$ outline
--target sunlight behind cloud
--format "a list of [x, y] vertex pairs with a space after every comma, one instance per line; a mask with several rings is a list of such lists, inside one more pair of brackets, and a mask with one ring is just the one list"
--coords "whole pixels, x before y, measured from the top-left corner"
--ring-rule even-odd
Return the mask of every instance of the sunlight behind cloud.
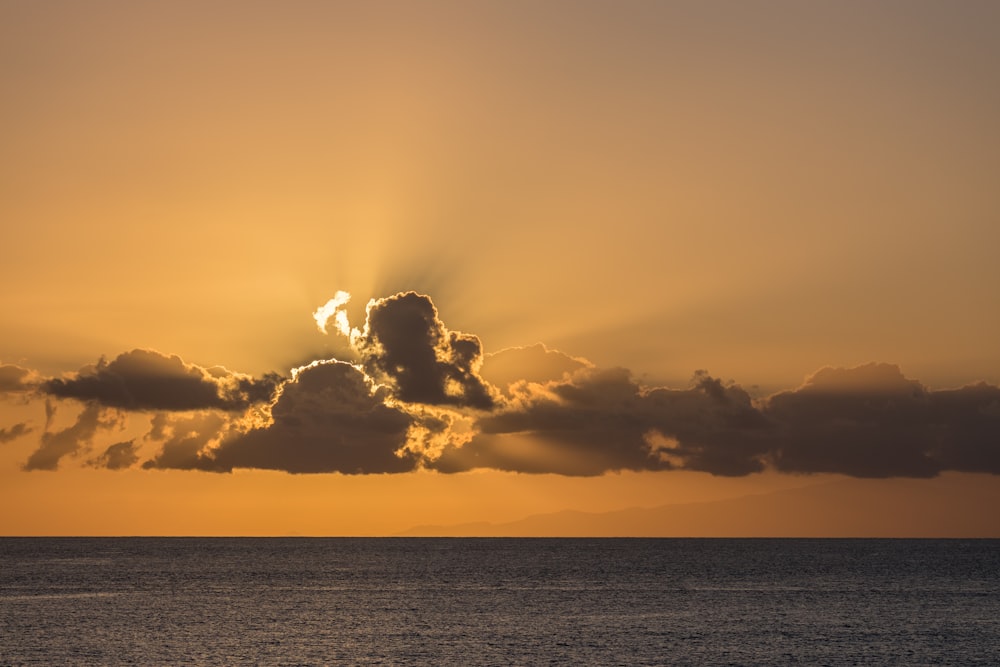
[[1000, 116], [1000, 4], [898, 0], [845, 7], [837, 3], [732, 4], [727, 11], [697, 1], [532, 3], [213, 3], [207, 8], [105, 0], [101, 10], [68, 0], [0, 4], [3, 151], [0, 160], [0, 208], [8, 250], [0, 269], [0, 479], [2, 533], [386, 533], [421, 522], [508, 521], [539, 511], [611, 509], [706, 498], [702, 489], [754, 490], [761, 474], [790, 484], [836, 474], [880, 478], [983, 474], [1000, 490], [1000, 261], [1000, 202], [995, 188]]
[[335, 327], [338, 332], [345, 336], [350, 337], [350, 327], [346, 311], [343, 307], [350, 301], [351, 296], [348, 292], [340, 290], [327, 303], [316, 310], [313, 315], [319, 329], [324, 334], [328, 333], [327, 329], [327, 325], [330, 319], [333, 318]]

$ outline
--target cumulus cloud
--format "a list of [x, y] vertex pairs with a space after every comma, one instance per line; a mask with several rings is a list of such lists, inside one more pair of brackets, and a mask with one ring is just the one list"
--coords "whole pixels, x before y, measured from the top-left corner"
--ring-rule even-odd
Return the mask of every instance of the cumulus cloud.
[[294, 473], [339, 472], [349, 474], [403, 472], [416, 468], [417, 456], [405, 449], [412, 420], [406, 413], [385, 403], [385, 391], [372, 388], [359, 368], [344, 362], [330, 361], [316, 363], [298, 370], [292, 379], [283, 384], [270, 411], [270, 422], [242, 432], [233, 432], [222, 438], [217, 447], [206, 449], [208, 439], [197, 439], [207, 432], [221, 430], [221, 424], [192, 428], [181, 438], [173, 434], [163, 454], [148, 466], [227, 471], [237, 468], [255, 468], [281, 470]]
[[958, 389], [932, 392], [930, 396], [931, 412], [933, 416], [930, 427], [938, 433], [937, 447], [934, 451], [941, 463], [942, 469], [969, 472], [988, 472], [1000, 475], [1000, 387], [979, 383]]
[[228, 470], [238, 466], [285, 470], [298, 473], [313, 472], [369, 473], [402, 472], [414, 469], [417, 460], [411, 453], [403, 452], [411, 419], [402, 411], [386, 404], [380, 392], [371, 390], [362, 372], [350, 363], [330, 362], [307, 367], [297, 374], [295, 381], [285, 384], [271, 411], [273, 423], [263, 428], [256, 428], [228, 442], [215, 453], [216, 468]]
[[906, 379], [897, 366], [875, 363], [851, 369], [826, 368], [816, 373], [800, 389], [776, 394], [763, 402], [762, 411], [778, 425], [770, 441], [772, 463], [779, 470], [793, 472], [833, 472], [862, 477], [932, 477], [945, 470], [1000, 473], [1000, 388], [982, 384], [956, 390], [932, 391], [915, 381]]
[[335, 327], [338, 333], [345, 336], [350, 337], [352, 332], [345, 307], [352, 297], [347, 291], [338, 291], [333, 298], [314, 312], [313, 316], [319, 330], [323, 333], [328, 333], [328, 326], [329, 320], [333, 319]]
[[253, 403], [267, 401], [271, 396], [281, 376], [269, 375], [259, 379], [231, 372], [221, 367], [205, 368], [186, 363], [177, 355], [166, 355], [150, 350], [135, 349], [120, 355], [110, 362], [103, 360], [67, 378], [56, 378], [45, 381], [41, 386], [45, 392], [56, 397], [98, 402], [102, 405], [130, 410], [170, 410], [177, 411], [207, 409], [240, 410]]
[[356, 343], [367, 373], [380, 380], [386, 380], [401, 401], [434, 405], [454, 405], [488, 409], [494, 406], [493, 392], [479, 374], [482, 358], [482, 347], [479, 339], [472, 335], [448, 330], [438, 316], [438, 312], [429, 297], [410, 292], [378, 300], [368, 305], [366, 325]]
[[[88, 463], [118, 470], [138, 464], [139, 441], [157, 449], [143, 467], [227, 472], [240, 468], [262, 468], [297, 473], [394, 474], [424, 468], [450, 473], [482, 468], [532, 473], [594, 475], [623, 470], [696, 470], [718, 475], [744, 475], [768, 469], [797, 474], [836, 473], [860, 477], [930, 477], [949, 470], [1000, 474], [1000, 388], [983, 383], [952, 390], [932, 390], [887, 364], [821, 369], [798, 388], [755, 400], [740, 386], [699, 371], [685, 388], [649, 386], [637, 381], [627, 369], [600, 367], [538, 344], [485, 355], [478, 337], [447, 329], [430, 298], [410, 291], [369, 302], [364, 327], [351, 327], [345, 308], [351, 296], [342, 291], [313, 315], [323, 332], [332, 321], [337, 333], [347, 337], [359, 363], [320, 359], [292, 371], [289, 379], [273, 374], [262, 378], [188, 364], [178, 357], [137, 349], [60, 379], [39, 380], [37, 375], [15, 366], [0, 366], [0, 389], [81, 400], [86, 406], [73, 426], [53, 432], [50, 421], [24, 469], [55, 469], [63, 457], [90, 450], [99, 431], [120, 424], [123, 410], [152, 413], [149, 432], [141, 439], [114, 443]], [[28, 432], [26, 422], [0, 430], [0, 442]]]
[[368, 302], [365, 326], [360, 330], [350, 327], [344, 307], [351, 296], [339, 291], [337, 296], [316, 312], [314, 316], [321, 330], [325, 331], [327, 322], [333, 318], [339, 332], [349, 337], [352, 345], [361, 358], [365, 373], [389, 387], [394, 397], [403, 402], [431, 405], [447, 405], [489, 409], [494, 406], [494, 389], [478, 374], [483, 360], [482, 344], [476, 336], [449, 330], [439, 318], [437, 309], [429, 297], [411, 291]]

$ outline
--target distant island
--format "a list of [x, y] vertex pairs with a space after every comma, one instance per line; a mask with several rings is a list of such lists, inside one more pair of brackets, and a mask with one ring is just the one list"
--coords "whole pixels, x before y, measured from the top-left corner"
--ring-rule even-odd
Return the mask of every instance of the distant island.
[[506, 523], [475, 522], [451, 525], [419, 525], [402, 532], [398, 536], [422, 536], [652, 537], [1000, 537], [1000, 517], [994, 509], [1000, 506], [1000, 487], [991, 476], [959, 475], [928, 479], [848, 479], [718, 501], [670, 504], [651, 508], [633, 508], [603, 513], [567, 511], [534, 515]]

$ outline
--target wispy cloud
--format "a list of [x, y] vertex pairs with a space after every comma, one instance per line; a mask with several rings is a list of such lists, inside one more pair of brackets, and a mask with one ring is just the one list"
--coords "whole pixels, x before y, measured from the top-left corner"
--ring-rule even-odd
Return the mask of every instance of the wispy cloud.
[[56, 470], [62, 458], [71, 455], [77, 455], [89, 450], [97, 433], [101, 430], [111, 429], [122, 426], [123, 415], [119, 410], [107, 409], [95, 402], [90, 402], [83, 410], [72, 425], [62, 430], [54, 431], [49, 430], [54, 410], [50, 403], [46, 405], [47, 417], [46, 431], [42, 434], [40, 445], [30, 456], [24, 466], [25, 471], [42, 470], [52, 471]]
[[112, 470], [119, 470], [129, 468], [136, 464], [139, 460], [139, 456], [137, 452], [137, 446], [134, 441], [130, 440], [113, 444], [107, 447], [103, 453], [87, 461], [88, 465], [98, 468], [106, 468]]
[[0, 428], [0, 443], [9, 442], [32, 431], [28, 424], [24, 422], [20, 423], [17, 423], [10, 427], [6, 428]]

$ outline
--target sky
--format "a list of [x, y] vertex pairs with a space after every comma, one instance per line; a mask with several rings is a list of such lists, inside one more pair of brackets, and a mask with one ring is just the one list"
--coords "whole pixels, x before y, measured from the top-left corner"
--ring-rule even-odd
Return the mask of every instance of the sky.
[[[563, 510], [600, 513], [732, 499], [857, 478], [896, 498], [901, 525], [912, 525], [914, 482], [941, 500], [940, 526], [961, 518], [969, 534], [1000, 535], [991, 511], [970, 517], [968, 494], [1000, 491], [1000, 188], [1000, 6], [993, 2], [593, 2], [83, 2], [0, 0], [0, 504], [0, 534], [385, 535], [424, 525], [511, 521]], [[849, 535], [851, 526], [816, 513], [815, 524]]]

